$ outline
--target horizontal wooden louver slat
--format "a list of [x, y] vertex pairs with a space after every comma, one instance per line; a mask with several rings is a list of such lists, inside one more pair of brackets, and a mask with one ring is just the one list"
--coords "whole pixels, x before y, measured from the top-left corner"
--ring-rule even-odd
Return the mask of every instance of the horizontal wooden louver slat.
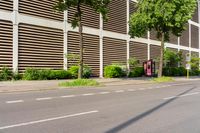
[[171, 48], [167, 47], [167, 49], [174, 52], [178, 52], [178, 49], [174, 48]]
[[63, 31], [58, 29], [44, 27], [31, 25], [25, 24], [20, 24], [19, 27], [19, 70], [20, 72], [25, 70], [25, 68], [30, 67], [42, 68], [61, 69], [63, 68]]
[[188, 54], [190, 52], [186, 50], [180, 50], [182, 53], [182, 61], [180, 65], [180, 66], [185, 67], [186, 67], [186, 54]]
[[13, 11], [13, 0], [0, 0], [0, 9], [3, 10]]
[[125, 34], [127, 33], [126, 26], [127, 26], [126, 7], [127, 9], [126, 1], [124, 0], [113, 0], [109, 5], [108, 21], [103, 23], [103, 29], [109, 31]]
[[150, 45], [150, 58], [153, 59], [158, 59], [156, 58], [160, 57], [160, 46], [152, 45]]
[[152, 45], [150, 45], [150, 59], [154, 59], [152, 60], [156, 62], [156, 69], [160, 68], [159, 67], [159, 60], [158, 60], [160, 56], [160, 46]]
[[174, 35], [171, 33], [169, 37], [169, 43], [176, 44], [177, 46], [178, 42], [178, 37]]
[[130, 42], [130, 58], [132, 58], [132, 57], [138, 60], [139, 60], [140, 65], [142, 65], [144, 61], [146, 61], [148, 58], [148, 54], [147, 56], [148, 50], [148, 45], [143, 43], [135, 42]]
[[[99, 76], [100, 56], [99, 58], [99, 37], [97, 36], [87, 34], [83, 34], [84, 52], [83, 59], [84, 64], [86, 64], [91, 67], [92, 71], [92, 76]], [[77, 54], [79, 55], [80, 48], [79, 47], [79, 37], [78, 33], [74, 32], [68, 32], [68, 53], [71, 54]], [[77, 61], [68, 60], [68, 67], [72, 66], [75, 63], [77, 63]]]
[[[5, 66], [10, 68], [11, 70], [12, 68], [12, 54], [13, 56], [12, 52], [13, 50], [12, 41], [12, 22], [8, 21], [6, 21], [0, 20], [0, 69]], [[5, 37], [4, 35], [5, 33], [4, 31], [6, 30], [8, 34], [7, 33]]]
[[130, 15], [134, 13], [134, 11], [135, 13], [137, 9], [136, 6], [136, 2], [130, 1], [129, 2], [129, 11]]
[[194, 57], [200, 58], [199, 57], [199, 53], [197, 52], [191, 52], [191, 56]]
[[193, 21], [198, 23], [198, 17], [199, 19], [198, 14], [198, 7], [197, 7], [193, 15], [192, 20]]
[[[95, 12], [92, 8], [85, 6], [81, 6], [82, 11], [83, 13], [82, 20], [83, 26], [87, 26], [89, 27], [96, 28], [98, 29], [100, 25], [99, 22], [100, 21], [99, 18], [100, 17], [98, 13]], [[75, 8], [69, 8], [68, 13], [68, 23], [72, 23], [70, 22], [72, 21], [74, 17], [74, 12], [75, 14], [76, 10]]]
[[150, 39], [154, 40], [158, 40], [157, 37], [157, 32], [155, 30], [151, 30], [153, 31], [150, 31]]
[[191, 25], [191, 47], [193, 48], [197, 48], [198, 50], [199, 46], [199, 31], [198, 27]]
[[187, 29], [184, 31], [183, 32], [181, 37], [180, 38], [180, 45], [189, 47], [189, 24], [187, 24], [186, 27]]
[[109, 65], [113, 63], [121, 63], [125, 65], [126, 65], [127, 61], [127, 49], [126, 42], [127, 41], [123, 40], [116, 39], [105, 37], [103, 39], [103, 62], [104, 66]]
[[54, 11], [53, 7], [55, 4], [55, 0], [19, 0], [19, 13], [20, 13], [36, 16], [45, 18], [50, 19], [61, 21], [63, 21], [63, 13], [61, 13]]

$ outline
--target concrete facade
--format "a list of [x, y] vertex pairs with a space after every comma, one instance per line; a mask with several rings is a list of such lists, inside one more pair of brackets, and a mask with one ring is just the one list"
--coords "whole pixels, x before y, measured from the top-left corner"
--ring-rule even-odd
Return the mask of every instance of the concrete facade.
[[[77, 36], [78, 29], [73, 29], [70, 22], [73, 16], [74, 9], [71, 9], [62, 13], [55, 13], [51, 7], [54, 5], [54, 0], [47, 2], [40, 0], [32, 0], [28, 1], [24, 0], [0, 0], [0, 67], [7, 66], [13, 69], [13, 71], [23, 71], [28, 67], [60, 69], [67, 69], [72, 63], [65, 58], [65, 54], [74, 53], [78, 53], [79, 49], [78, 45], [79, 41]], [[134, 8], [135, 0], [124, 0], [120, 1], [113, 1], [110, 5], [109, 22], [103, 22], [101, 15], [96, 13], [87, 7], [83, 7], [84, 14], [83, 18], [84, 48], [84, 62], [93, 68], [93, 76], [98, 76], [103, 77], [103, 67], [115, 62], [120, 62], [125, 64], [129, 67], [127, 60], [131, 57], [135, 57], [142, 61], [159, 56], [159, 50], [160, 42], [155, 37], [155, 32], [149, 32], [142, 38], [137, 38], [133, 39], [128, 35], [129, 27], [128, 23], [130, 15], [136, 10]], [[188, 29], [184, 31], [182, 37], [171, 36], [170, 42], [166, 43], [166, 47], [169, 48], [175, 49], [184, 53], [196, 53], [200, 58], [200, 29], [200, 9], [198, 8], [192, 20], [189, 20], [187, 25]], [[120, 12], [115, 11], [120, 9]]]

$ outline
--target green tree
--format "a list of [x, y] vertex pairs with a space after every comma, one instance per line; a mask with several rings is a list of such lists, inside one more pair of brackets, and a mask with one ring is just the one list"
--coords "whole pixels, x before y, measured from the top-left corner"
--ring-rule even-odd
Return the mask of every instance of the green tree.
[[164, 43], [169, 40], [169, 36], [170, 34], [174, 34], [176, 36], [181, 36], [181, 34], [185, 29], [185, 25], [189, 19], [191, 19], [194, 12], [196, 8], [197, 2], [196, 0], [138, 0], [137, 7], [137, 11], [131, 15], [130, 22], [129, 21], [130, 26], [130, 30], [129, 33], [131, 37], [141, 37], [148, 31], [152, 31], [152, 30], [156, 31], [157, 35], [157, 38], [161, 41], [160, 56], [159, 66], [158, 77], [162, 76], [163, 59], [164, 49]]
[[177, 67], [179, 62], [183, 61], [182, 60], [182, 55], [178, 53], [180, 52], [176, 52], [169, 49], [165, 49], [164, 52], [164, 58], [163, 56], [164, 63], [166, 67]]
[[92, 8], [95, 12], [100, 13], [101, 13], [103, 20], [107, 20], [108, 6], [111, 0], [57, 0], [56, 5], [55, 4], [54, 9], [62, 12], [69, 9], [73, 7], [76, 8], [72, 22], [72, 27], [74, 28], [78, 27], [79, 29], [80, 48], [80, 56], [79, 71], [78, 78], [82, 78], [83, 72], [83, 32], [82, 34], [83, 29], [82, 20], [82, 16], [83, 12], [81, 8], [83, 5]]
[[194, 71], [199, 70], [199, 66], [200, 58], [198, 56], [194, 55], [192, 55], [190, 63], [191, 65], [191, 70]]

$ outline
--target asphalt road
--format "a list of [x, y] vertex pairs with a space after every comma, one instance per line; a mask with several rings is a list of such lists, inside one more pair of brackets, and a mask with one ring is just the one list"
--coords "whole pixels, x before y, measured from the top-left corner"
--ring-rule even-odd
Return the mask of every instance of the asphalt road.
[[10, 94], [2, 93], [0, 95], [0, 133], [200, 133], [200, 81], [192, 81], [190, 82], [157, 84], [129, 85], [92, 88], [77, 88], [57, 90], [36, 92], [14, 93], [8, 93]]

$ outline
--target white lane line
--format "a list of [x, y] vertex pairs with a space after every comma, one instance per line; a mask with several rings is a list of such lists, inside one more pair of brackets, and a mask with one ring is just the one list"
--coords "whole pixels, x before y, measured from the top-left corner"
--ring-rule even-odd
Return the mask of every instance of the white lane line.
[[124, 90], [123, 90], [118, 90], [114, 92], [119, 93], [124, 92]]
[[157, 88], [162, 88], [160, 86], [156, 86], [158, 87], [154, 87]]
[[162, 88], [169, 87], [166, 85], [162, 86], [159, 86]]
[[22, 100], [17, 100], [13, 101], [6, 101], [7, 104], [18, 103], [25, 102]]
[[134, 89], [129, 89], [126, 91], [131, 91], [132, 92], [137, 90]]
[[188, 96], [195, 95], [199, 94], [200, 92], [193, 92], [195, 93], [191, 93], [178, 96], [174, 96], [163, 98], [163, 100], [167, 100], [175, 98], [184, 97]]
[[82, 94], [82, 96], [87, 96], [96, 95], [93, 93], [85, 93], [87, 94]]
[[137, 90], [142, 90], [140, 91], [145, 90], [146, 90], [146, 88], [140, 88]]
[[94, 110], [92, 111], [91, 111], [79, 113], [68, 115], [56, 117], [46, 119], [36, 120], [38, 121], [33, 121], [22, 123], [12, 125], [4, 126], [0, 127], [0, 130], [7, 129], [11, 128], [24, 126], [31, 125], [39, 123], [45, 123], [43, 122], [53, 121], [61, 119], [65, 119], [66, 118], [79, 116], [89, 114], [100, 112], [98, 110]]
[[99, 94], [109, 94], [111, 92], [99, 92]]
[[63, 98], [71, 98], [76, 96], [74, 95], [66, 95], [62, 96], [59, 97]]
[[53, 98], [51, 97], [45, 97], [43, 98], [36, 98], [37, 101], [47, 100], [51, 100]]

